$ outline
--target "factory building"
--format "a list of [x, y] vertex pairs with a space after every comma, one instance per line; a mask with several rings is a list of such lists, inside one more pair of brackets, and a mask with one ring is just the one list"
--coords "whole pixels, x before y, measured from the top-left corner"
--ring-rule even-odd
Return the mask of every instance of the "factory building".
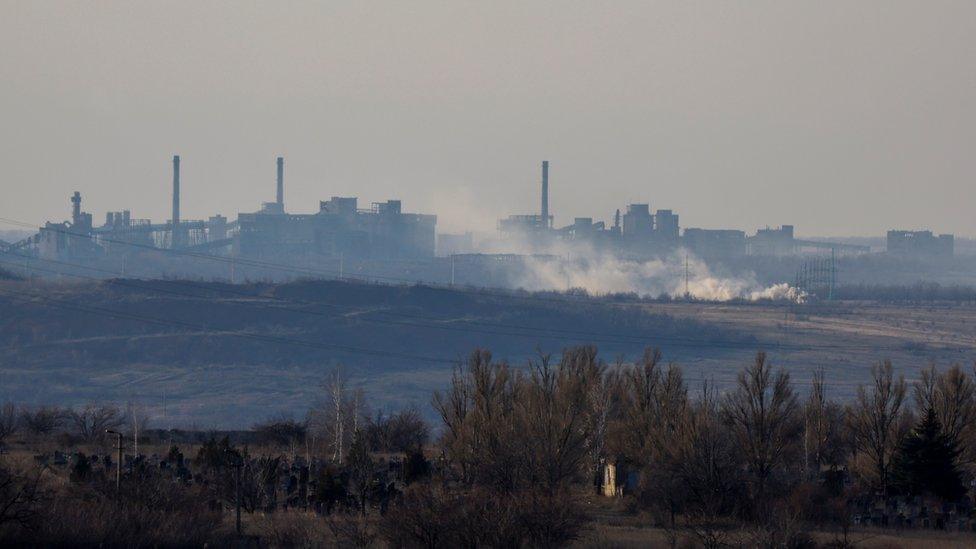
[[670, 210], [657, 210], [654, 217], [655, 233], [659, 239], [666, 241], [671, 241], [676, 242], [679, 237], [679, 216]]
[[93, 221], [92, 215], [81, 210], [82, 198], [80, 192], [76, 191], [71, 197], [72, 213], [70, 222], [46, 222], [36, 237], [37, 249], [39, 257], [52, 260], [67, 259], [82, 259], [91, 257], [97, 254], [99, 250], [91, 240]]
[[[476, 255], [472, 233], [436, 235], [436, 215], [404, 213], [400, 199], [375, 202], [362, 209], [357, 197], [334, 196], [321, 202], [313, 213], [289, 213], [284, 202], [284, 158], [277, 157], [274, 201], [263, 203], [256, 212], [239, 213], [234, 221], [216, 213], [205, 220], [185, 220], [181, 215], [181, 157], [172, 157], [172, 217], [162, 224], [133, 217], [129, 210], [106, 212], [104, 226], [93, 226], [91, 214], [82, 211], [80, 192], [71, 196], [71, 221], [45, 224], [27, 245], [18, 247], [35, 256], [53, 259], [113, 257], [147, 248], [199, 252], [311, 264], [317, 259], [332, 261], [340, 274], [343, 269], [386, 269], [391, 273], [441, 270], [455, 280], [460, 268], [457, 255], [468, 254], [479, 259], [465, 262], [462, 267], [473, 271], [491, 256], [490, 265], [511, 265], [497, 256]], [[793, 225], [759, 229], [752, 237], [739, 230], [681, 229], [678, 214], [670, 209], [652, 210], [649, 202], [632, 203], [614, 212], [611, 225], [592, 217], [575, 217], [570, 225], [557, 226], [549, 206], [549, 161], [542, 162], [539, 201], [538, 213], [511, 215], [497, 222], [501, 238], [512, 237], [511, 247], [544, 257], [559, 249], [561, 254], [578, 244], [583, 251], [598, 250], [637, 260], [665, 256], [681, 246], [706, 259], [733, 259], [747, 255], [780, 256], [803, 253], [809, 250], [860, 253], [870, 251], [866, 246], [796, 239]], [[929, 231], [889, 231], [888, 238], [889, 253], [925, 257], [952, 257], [953, 235], [935, 236]], [[436, 260], [451, 255], [450, 262]], [[557, 242], [570, 245], [553, 248]]]
[[543, 248], [557, 241], [577, 242], [623, 252], [636, 256], [649, 256], [666, 252], [679, 245], [679, 217], [672, 210], [658, 210], [653, 214], [648, 203], [629, 203], [623, 216], [617, 209], [612, 227], [607, 227], [605, 221], [595, 221], [590, 217], [576, 217], [572, 224], [557, 228], [554, 223], [554, 218], [549, 209], [549, 161], [542, 161], [541, 206], [538, 214], [527, 214], [511, 215], [498, 221], [498, 229], [502, 236], [516, 237], [538, 248]]
[[922, 259], [931, 259], [936, 258], [941, 259], [954, 257], [954, 236], [950, 234], [935, 235], [929, 230], [916, 231], [896, 230], [887, 231], [886, 248], [889, 254]]
[[718, 229], [685, 228], [683, 235], [683, 245], [697, 255], [706, 259], [727, 259], [746, 255], [746, 236], [744, 232], [739, 230]]
[[771, 256], [777, 256], [792, 255], [795, 251], [794, 225], [783, 225], [775, 230], [768, 227], [757, 230], [756, 234], [749, 240], [749, 253], [752, 255]]
[[318, 214], [288, 214], [266, 206], [258, 213], [239, 213], [238, 218], [238, 232], [234, 250], [241, 255], [251, 257], [315, 254], [336, 257], [383, 259], [417, 259], [434, 257], [436, 215], [402, 213], [400, 200], [373, 203], [369, 209], [359, 209], [357, 197], [333, 197], [329, 200], [320, 202]]
[[471, 254], [474, 250], [474, 236], [472, 232], [467, 232], [460, 234], [451, 234], [443, 233], [437, 235], [436, 252], [438, 256], [443, 257], [461, 254]]
[[172, 217], [166, 223], [154, 224], [149, 220], [133, 218], [129, 210], [106, 212], [104, 226], [93, 227], [92, 215], [81, 210], [81, 195], [76, 191], [72, 197], [72, 221], [46, 223], [32, 240], [31, 251], [46, 259], [94, 258], [101, 256], [127, 254], [147, 248], [222, 252], [254, 257], [304, 257], [311, 253], [333, 256], [387, 260], [429, 258], [434, 257], [436, 216], [403, 213], [400, 200], [373, 203], [369, 209], [359, 209], [356, 197], [335, 197], [319, 203], [319, 212], [312, 214], [288, 214], [284, 206], [284, 160], [277, 157], [276, 201], [264, 203], [257, 213], [241, 213], [233, 223], [219, 213], [204, 220], [184, 220], [180, 214], [181, 169], [180, 156], [173, 156]]
[[630, 242], [647, 241], [650, 239], [653, 232], [653, 218], [648, 204], [629, 204], [622, 219], [622, 235], [625, 240]]
[[549, 212], [549, 161], [542, 161], [541, 195], [541, 205], [539, 214], [520, 214], [512, 215], [498, 221], [498, 229], [501, 233], [510, 235], [519, 234], [544, 234], [551, 228], [553, 219]]
[[372, 203], [370, 209], [359, 209], [357, 197], [332, 197], [327, 201], [320, 201], [318, 213], [311, 214], [288, 214], [284, 206], [284, 161], [280, 156], [277, 160], [276, 201], [263, 204], [261, 210], [255, 213], [239, 213], [234, 248], [237, 254], [248, 257], [303, 256], [311, 253], [331, 257], [391, 260], [432, 258], [435, 253], [436, 215], [403, 213], [400, 200]]

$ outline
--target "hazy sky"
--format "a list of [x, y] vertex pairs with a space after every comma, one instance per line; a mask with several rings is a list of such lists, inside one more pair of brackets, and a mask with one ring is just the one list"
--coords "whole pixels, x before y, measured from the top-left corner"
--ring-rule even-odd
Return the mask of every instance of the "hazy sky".
[[36, 222], [69, 217], [69, 193], [78, 189], [100, 225], [106, 210], [131, 209], [135, 218], [169, 218], [172, 154], [183, 159], [183, 218], [253, 211], [274, 197], [274, 156], [286, 156], [286, 206], [292, 212], [310, 212], [331, 195], [358, 195], [362, 203], [400, 197], [406, 210], [438, 214], [441, 231], [492, 227], [500, 215], [538, 211], [539, 160], [551, 160], [551, 208], [560, 226], [581, 215], [610, 221], [614, 209], [633, 201], [678, 211], [683, 226], [746, 229], [792, 222], [801, 235], [879, 235], [889, 228], [922, 228], [976, 237], [976, 2], [892, 1], [731, 2], [407, 1], [367, 2], [56, 2], [0, 0], [0, 216]]

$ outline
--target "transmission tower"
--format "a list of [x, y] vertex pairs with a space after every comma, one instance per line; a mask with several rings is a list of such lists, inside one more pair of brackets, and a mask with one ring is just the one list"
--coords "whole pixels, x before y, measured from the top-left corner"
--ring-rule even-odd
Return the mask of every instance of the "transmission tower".
[[811, 258], [803, 261], [795, 277], [794, 287], [805, 294], [808, 299], [814, 299], [830, 301], [834, 298], [836, 279], [835, 252], [832, 248], [830, 256]]

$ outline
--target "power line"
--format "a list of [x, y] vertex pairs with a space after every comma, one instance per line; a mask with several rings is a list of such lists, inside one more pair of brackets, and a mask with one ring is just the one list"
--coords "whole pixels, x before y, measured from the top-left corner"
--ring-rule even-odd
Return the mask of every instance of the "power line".
[[[852, 350], [876, 351], [879, 347], [874, 345], [855, 346], [851, 345], [794, 345], [782, 343], [734, 342], [717, 342], [677, 336], [631, 336], [620, 334], [609, 334], [586, 331], [493, 323], [465, 320], [467, 324], [555, 333], [563, 333], [587, 338], [588, 342], [627, 344], [643, 344], [648, 340], [679, 347], [700, 347], [736, 349], [753, 349], [760, 347], [770, 350], [813, 350], [817, 349], [845, 351]], [[325, 272], [254, 260], [225, 258], [206, 254], [200, 254], [178, 250], [169, 250], [141, 244], [103, 238], [104, 241], [134, 246], [162, 253], [170, 253], [236, 264], [249, 263], [276, 267], [294, 272]], [[579, 305], [582, 299], [560, 299], [501, 292], [444, 288], [426, 284], [426, 287], [441, 291], [475, 295], [482, 298], [486, 296], [526, 301], [535, 300]], [[471, 333], [520, 337], [543, 337], [547, 339], [569, 339], [549, 335], [535, 336], [527, 334], [478, 330], [462, 327], [402, 322], [363, 317], [366, 321], [383, 324], [390, 324]], [[344, 306], [315, 301], [299, 301], [270, 296], [260, 296], [223, 287], [203, 286], [204, 291], [229, 293], [246, 297], [256, 297], [293, 303], [340, 308]], [[434, 318], [389, 311], [376, 313], [378, 314], [430, 321], [454, 321], [448, 318]], [[118, 276], [117, 272], [83, 265], [46, 259], [41, 260], [110, 274]], [[200, 296], [130, 284], [129, 286], [190, 297]], [[303, 314], [327, 316], [320, 312], [301, 309], [273, 308]], [[622, 305], [639, 306], [645, 303], [611, 301], [597, 304], [612, 306]], [[90, 280], [103, 280], [98, 278], [47, 270], [49, 272]], [[0, 220], [29, 227], [35, 227], [27, 223], [0, 217]], [[195, 286], [191, 281], [153, 281], [162, 282]], [[975, 346], [955, 343], [951, 345], [967, 349]], [[79, 233], [68, 233], [78, 237], [89, 237]], [[4, 252], [10, 255], [27, 258], [12, 252]], [[126, 286], [120, 280], [111, 283]], [[352, 306], [346, 310], [360, 311]], [[31, 269], [45, 271], [36, 266]]]
[[[101, 242], [123, 245], [164, 254], [176, 255], [217, 262], [234, 266], [245, 266], [308, 276], [312, 275], [337, 279], [339, 274], [336, 270], [294, 266], [251, 258], [237, 257], [225, 257], [185, 250], [160, 248], [150, 245], [109, 238], [98, 234], [97, 239]], [[487, 296], [521, 300], [528, 300], [559, 303], [577, 304], [592, 296], [570, 297], [566, 295], [560, 297], [542, 296], [537, 294], [545, 292], [531, 292], [524, 290], [514, 290], [506, 291], [500, 288], [481, 288], [459, 287], [407, 278], [379, 275], [361, 276], [342, 276], [341, 279], [358, 280], [365, 282], [387, 281], [398, 284], [421, 284], [433, 290], [448, 292], [455, 292], [482, 297]], [[607, 302], [616, 305], [642, 306], [648, 303], [643, 300], [630, 298], [625, 300], [617, 299]], [[37, 225], [0, 216], [0, 221], [22, 227], [36, 229]], [[62, 229], [61, 233], [78, 238], [91, 239], [91, 235]]]
[[[760, 348], [768, 350], [789, 351], [808, 351], [819, 350], [850, 351], [854, 350], [869, 351], [879, 351], [879, 345], [856, 345], [792, 344], [760, 342], [704, 341], [699, 339], [676, 336], [653, 335], [648, 337], [640, 336], [625, 336], [632, 339], [617, 338], [613, 339], [594, 337], [592, 332], [573, 331], [587, 337], [585, 343], [610, 343], [649, 346], [649, 342], [675, 347], [714, 348], [721, 348], [733, 350], [748, 350]], [[442, 329], [465, 333], [474, 333], [531, 338], [539, 336], [514, 332], [502, 332], [472, 329], [460, 327], [401, 322], [363, 317], [362, 320], [380, 324], [399, 325], [418, 328]], [[198, 298], [204, 296], [118, 280], [108, 280], [111, 284], [143, 290], [155, 291], [159, 293]], [[260, 304], [246, 304], [245, 306], [326, 317], [332, 317], [322, 312], [282, 307], [270, 307]], [[273, 299], [275, 296], [264, 296], [243, 292], [236, 292], [225, 288], [196, 285], [205, 291], [226, 291], [243, 297]], [[104, 282], [104, 279], [76, 274], [66, 274], [66, 276]], [[355, 311], [359, 309], [315, 302], [304, 302], [313, 305], [325, 305]], [[549, 339], [571, 341], [568, 337], [540, 336]], [[173, 284], [181, 281], [155, 280], [151, 282]], [[33, 267], [43, 272], [61, 273], [40, 267]], [[963, 349], [972, 347], [959, 344], [954, 344]], [[546, 328], [531, 328], [542, 330]]]
[[[360, 308], [319, 301], [287, 298], [271, 295], [260, 295], [243, 291], [238, 291], [218, 283], [203, 284], [187, 280], [150, 279], [155, 284], [163, 283], [171, 285], [181, 285], [199, 289], [206, 292], [224, 293], [246, 297], [267, 299], [287, 303], [314, 306], [322, 306], [361, 313]], [[643, 336], [633, 336], [551, 327], [545, 327], [496, 323], [476, 320], [464, 319], [463, 323], [468, 324], [502, 328], [512, 328], [544, 332], [563, 333], [577, 336], [598, 337], [606, 337], [619, 339], [638, 338], [643, 339]], [[117, 276], [125, 276], [122, 272], [80, 264], [49, 259], [38, 259], [10, 252], [0, 252], [26, 259], [30, 259]], [[436, 322], [458, 320], [450, 317], [411, 314], [394, 311], [376, 311], [377, 314]], [[106, 282], [104, 278], [93, 277], [32, 266], [30, 269], [56, 274], [95, 281]], [[179, 293], [141, 284], [129, 285], [136, 288], [192, 297], [200, 297], [194, 294]], [[301, 309], [294, 309], [295, 312], [306, 314], [315, 314], [315, 312]], [[109, 283], [126, 286], [122, 281], [109, 279]], [[438, 325], [429, 325], [433, 328], [446, 329], [451, 327]], [[493, 334], [499, 332], [484, 332]], [[9, 261], [8, 264], [17, 264]], [[502, 335], [511, 335], [509, 332]]]
[[[373, 323], [471, 333], [520, 337], [570, 340], [571, 335], [530, 334], [508, 331], [477, 330], [464, 327], [380, 319], [360, 315], [359, 320]], [[107, 283], [113, 285], [178, 296], [199, 298], [203, 295], [160, 288], [154, 284], [180, 284], [182, 281], [158, 280], [147, 281], [154, 285], [128, 282], [124, 280], [114, 279], [109, 280], [72, 273], [32, 266], [32, 270], [82, 279]], [[638, 344], [647, 339], [643, 336], [613, 335], [604, 336], [590, 332], [539, 327], [485, 323], [469, 320], [461, 320], [466, 324], [483, 325], [549, 332], [566, 332], [575, 337], [583, 336], [594, 342], [626, 344]], [[285, 299], [275, 296], [268, 296], [233, 290], [216, 286], [211, 287], [189, 283], [190, 287], [199, 287], [201, 291], [218, 293], [223, 292], [243, 297], [265, 299], [290, 303], [329, 307], [354, 312], [363, 312], [363, 309], [321, 302]], [[244, 302], [245, 306], [330, 318], [332, 315], [318, 311], [286, 307], [274, 307], [261, 304]], [[446, 318], [441, 319], [427, 318], [417, 315], [409, 315], [387, 311], [373, 311], [375, 314], [416, 318], [429, 321], [444, 320], [455, 320]], [[11, 263], [1, 259], [0, 263]], [[72, 265], [82, 268], [88, 268], [80, 265]], [[97, 269], [104, 272], [110, 271]], [[65, 262], [55, 262], [61, 264]]]
[[[69, 301], [33, 293], [28, 295], [21, 292], [16, 293], [0, 289], [0, 294], [28, 303], [38, 299], [46, 303], [55, 303], [60, 308], [127, 320], [163, 326], [196, 330], [206, 332], [214, 332], [215, 328], [205, 325], [123, 312], [99, 307], [79, 305]], [[352, 346], [314, 342], [278, 336], [265, 335], [239, 331], [219, 330], [227, 336], [272, 343], [286, 344], [328, 350], [336, 350], [353, 354], [364, 354], [428, 362], [456, 364], [457, 360], [389, 351], [384, 351]]]
[[[351, 354], [364, 354], [426, 362], [458, 365], [461, 360], [368, 349], [358, 347], [307, 341], [275, 336], [220, 330], [224, 335], [249, 340], [340, 351]], [[48, 303], [54, 303], [60, 308], [157, 325], [212, 332], [214, 328], [204, 325], [163, 319], [142, 315], [131, 314], [98, 307], [84, 306], [68, 301], [34, 293], [29, 295], [18, 292], [10, 292], [0, 289], [0, 294], [27, 303], [38, 300]], [[824, 382], [829, 386], [856, 386], [861, 384], [854, 382]], [[791, 380], [795, 384], [805, 385], [812, 384], [812, 380]], [[704, 378], [682, 376], [687, 381], [703, 381]], [[731, 384], [735, 380], [731, 377], [720, 381]], [[11, 346], [7, 349], [23, 348]]]

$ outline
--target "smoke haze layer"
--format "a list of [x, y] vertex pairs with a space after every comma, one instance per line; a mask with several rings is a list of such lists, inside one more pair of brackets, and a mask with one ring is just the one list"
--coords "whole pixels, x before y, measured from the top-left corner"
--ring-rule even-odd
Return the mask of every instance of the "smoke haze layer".
[[560, 291], [583, 290], [592, 295], [632, 293], [645, 297], [689, 297], [695, 299], [713, 301], [726, 301], [736, 299], [758, 300], [762, 299], [802, 301], [803, 295], [788, 283], [762, 285], [752, 273], [724, 276], [716, 274], [705, 261], [682, 247], [659, 257], [648, 259], [626, 258], [585, 243], [575, 242], [571, 244], [556, 241], [541, 248], [525, 239], [508, 239], [502, 242], [492, 240], [482, 245], [483, 252], [517, 251], [526, 255], [523, 268], [510, 280], [513, 286], [531, 291]]

